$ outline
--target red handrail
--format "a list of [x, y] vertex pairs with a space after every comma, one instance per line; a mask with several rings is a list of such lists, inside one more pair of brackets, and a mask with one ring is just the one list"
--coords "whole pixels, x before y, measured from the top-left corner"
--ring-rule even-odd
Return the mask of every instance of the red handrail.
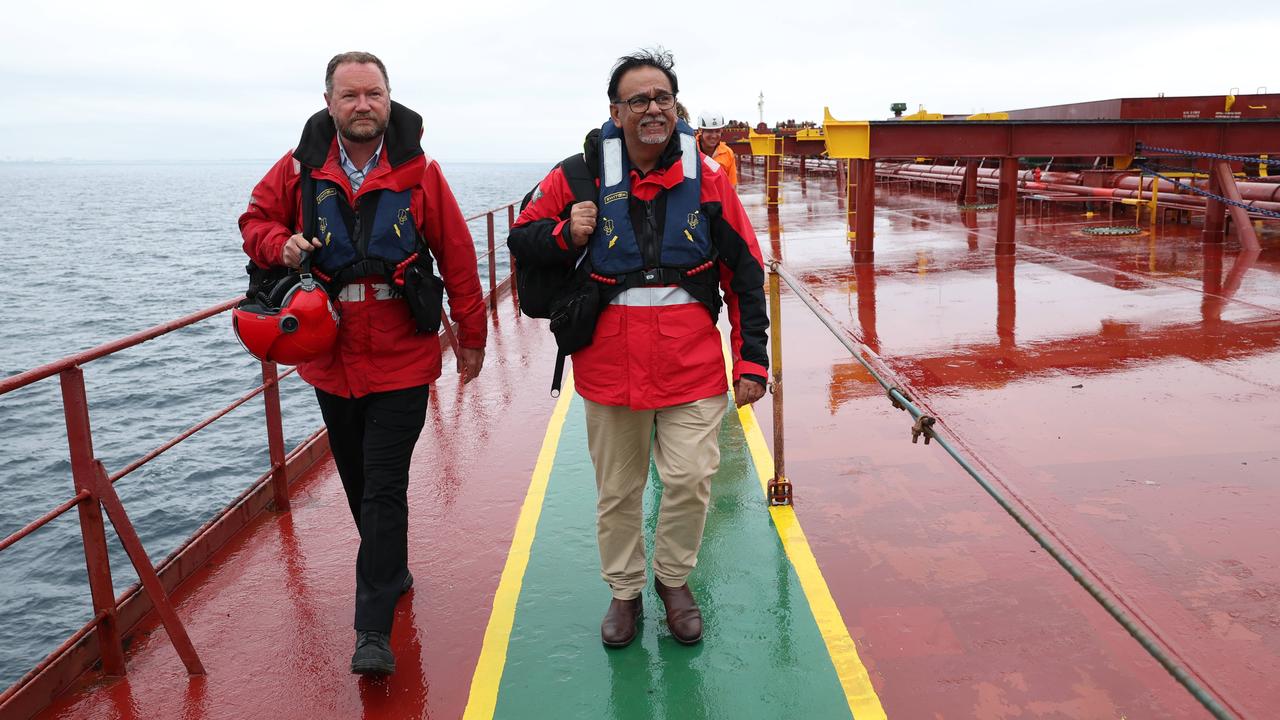
[[[146, 555], [113, 487], [114, 483], [260, 394], [264, 395], [271, 468], [228, 507], [238, 507], [267, 477], [272, 486], [275, 510], [289, 510], [286, 466], [296, 453], [285, 453], [279, 401], [279, 381], [297, 369], [278, 374], [274, 363], [262, 363], [262, 384], [111, 475], [94, 456], [82, 365], [226, 312], [242, 299], [235, 297], [194, 313], [0, 380], [0, 396], [55, 375], [61, 378], [63, 406], [76, 495], [0, 541], [1, 552], [73, 508], [78, 508], [95, 614], [93, 618], [9, 688], [0, 693], [0, 714], [25, 700], [16, 698], [29, 684], [65, 656], [95, 628], [104, 675], [124, 675], [125, 669], [118, 607], [138, 590], [138, 585], [115, 598], [105, 543], [104, 509], [111, 520], [139, 576], [139, 586], [148, 594], [189, 673], [203, 674], [201, 663], [159, 580], [156, 568]], [[468, 217], [467, 222], [486, 217], [489, 288], [483, 302], [492, 307], [498, 292], [510, 282], [510, 274], [499, 283], [494, 265], [496, 242], [494, 214], [506, 209], [508, 229], [515, 223], [517, 200]], [[456, 349], [456, 338], [446, 316], [442, 333]], [[217, 516], [196, 532], [197, 536], [217, 520]]]
[[132, 335], [63, 358], [59, 360], [0, 380], [0, 395], [50, 377], [63, 371], [133, 346], [195, 323], [225, 311], [235, 306], [241, 298], [237, 297], [206, 309], [176, 320], [170, 321]]

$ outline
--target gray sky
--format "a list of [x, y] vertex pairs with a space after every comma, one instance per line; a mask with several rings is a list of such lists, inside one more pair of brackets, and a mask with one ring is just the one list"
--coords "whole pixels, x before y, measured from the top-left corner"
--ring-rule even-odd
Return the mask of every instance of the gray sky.
[[1222, 94], [1234, 87], [1249, 94], [1262, 85], [1280, 93], [1280, 66], [1272, 40], [1280, 33], [1280, 2], [1122, 2], [883, 2], [710, 3], [462, 2], [242, 2], [183, 3], [122, 0], [100, 3], [52, 1], [9, 5], [0, 28], [0, 160], [70, 158], [96, 160], [274, 159], [294, 145], [304, 118], [322, 106], [324, 64], [336, 52], [358, 48], [376, 53], [388, 64], [393, 98], [425, 115], [427, 153], [447, 161], [556, 161], [578, 148], [585, 131], [606, 119], [605, 82], [614, 59], [636, 48], [661, 44], [674, 53], [683, 102], [695, 113], [718, 108], [730, 118], [757, 121], [756, 96], [765, 95], [765, 119], [821, 120], [824, 104], [840, 119], [881, 119], [896, 100], [937, 112], [968, 113], [1129, 96]]

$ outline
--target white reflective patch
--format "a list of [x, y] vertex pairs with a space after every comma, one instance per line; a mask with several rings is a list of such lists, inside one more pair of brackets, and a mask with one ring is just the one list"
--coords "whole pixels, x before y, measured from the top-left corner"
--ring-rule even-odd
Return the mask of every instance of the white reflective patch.
[[679, 305], [699, 302], [693, 296], [684, 289], [679, 287], [656, 287], [641, 287], [628, 289], [614, 298], [610, 304], [637, 307], [650, 307]]
[[709, 156], [703, 155], [703, 160], [708, 170], [713, 172], [717, 172], [721, 170], [721, 167], [718, 162]]
[[362, 302], [365, 298], [365, 285], [358, 283], [353, 283], [347, 285], [342, 288], [339, 294], [338, 299], [343, 302]]
[[697, 169], [698, 157], [697, 142], [694, 136], [682, 133], [680, 134], [684, 175], [686, 178], [693, 179], [697, 178]]
[[344, 286], [339, 293], [338, 300], [345, 302], [363, 302], [368, 299], [380, 301], [398, 299], [390, 285], [385, 283], [374, 283], [354, 282]]
[[603, 141], [604, 165], [604, 187], [611, 187], [619, 184], [622, 179], [622, 139], [612, 138]]

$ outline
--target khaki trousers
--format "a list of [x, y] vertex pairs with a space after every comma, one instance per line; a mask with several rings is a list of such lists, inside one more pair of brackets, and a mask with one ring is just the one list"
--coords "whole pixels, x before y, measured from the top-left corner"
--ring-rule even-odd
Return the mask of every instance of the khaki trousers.
[[650, 451], [664, 487], [655, 532], [653, 565], [655, 577], [667, 586], [682, 586], [696, 564], [707, 513], [711, 480], [721, 461], [717, 435], [727, 404], [727, 395], [717, 395], [703, 400], [655, 410], [635, 410], [625, 407], [602, 405], [585, 399], [589, 450], [594, 465], [598, 495], [597, 529], [602, 575], [616, 599], [635, 599], [645, 586], [645, 552], [643, 538], [643, 492], [648, 478]]

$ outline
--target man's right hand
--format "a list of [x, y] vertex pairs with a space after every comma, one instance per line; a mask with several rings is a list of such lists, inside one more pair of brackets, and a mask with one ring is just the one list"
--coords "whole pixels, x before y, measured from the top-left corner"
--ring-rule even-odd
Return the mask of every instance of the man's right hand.
[[595, 229], [597, 221], [597, 208], [595, 203], [590, 201], [583, 201], [575, 204], [571, 207], [569, 222], [570, 239], [575, 248], [580, 248], [586, 245]]
[[308, 240], [300, 233], [290, 237], [283, 247], [282, 252], [282, 262], [285, 266], [296, 269], [300, 266], [304, 253], [321, 248], [323, 244], [320, 240], [313, 238]]

